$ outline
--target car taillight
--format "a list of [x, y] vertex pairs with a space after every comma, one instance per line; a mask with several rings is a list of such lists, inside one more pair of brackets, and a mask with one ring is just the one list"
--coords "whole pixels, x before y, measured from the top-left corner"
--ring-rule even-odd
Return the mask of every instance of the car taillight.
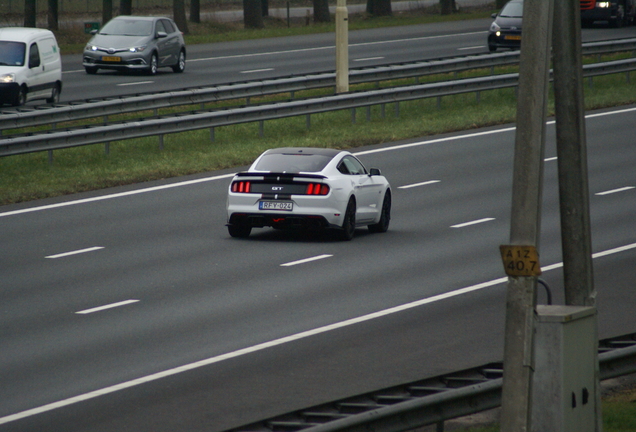
[[231, 191], [237, 193], [249, 193], [250, 191], [250, 186], [251, 186], [249, 181], [237, 181], [232, 184]]
[[326, 195], [328, 194], [330, 189], [328, 185], [319, 183], [310, 183], [307, 185], [306, 194], [309, 195]]

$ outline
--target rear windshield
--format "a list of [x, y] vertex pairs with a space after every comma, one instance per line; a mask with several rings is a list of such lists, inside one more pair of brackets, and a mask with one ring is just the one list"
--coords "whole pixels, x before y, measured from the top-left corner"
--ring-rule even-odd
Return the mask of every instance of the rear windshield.
[[152, 34], [153, 28], [153, 22], [147, 20], [125, 19], [115, 19], [106, 24], [99, 33], [103, 35], [115, 35], [138, 36], [147, 36]]
[[259, 171], [280, 172], [278, 173], [289, 172], [293, 173], [304, 172], [318, 172], [322, 171], [332, 158], [332, 156], [312, 154], [282, 153], [265, 154], [256, 165], [255, 170]]
[[0, 65], [7, 66], [23, 66], [25, 61], [26, 44], [22, 42], [6, 41], [0, 41]]

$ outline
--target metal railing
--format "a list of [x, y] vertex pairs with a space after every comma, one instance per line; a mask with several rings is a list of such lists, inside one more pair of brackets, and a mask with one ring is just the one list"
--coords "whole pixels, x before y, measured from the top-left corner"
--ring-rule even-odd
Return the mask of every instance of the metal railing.
[[[233, 429], [229, 432], [269, 432], [273, 431], [334, 432], [346, 431], [375, 432], [401, 432], [428, 425], [441, 424], [445, 421], [499, 407], [501, 403], [501, 397], [503, 368], [501, 363], [493, 363], [468, 370], [423, 380], [344, 399], [297, 411]], [[599, 342], [599, 353], [600, 379], [604, 380], [630, 374], [636, 373], [636, 333]]]
[[[251, 122], [261, 122], [261, 134], [264, 121], [304, 115], [308, 116], [324, 112], [372, 106], [428, 98], [514, 87], [518, 84], [518, 73], [466, 79], [351, 93], [326, 97], [228, 109], [219, 111], [195, 112], [161, 118], [151, 118], [97, 126], [87, 126], [75, 129], [46, 131], [42, 133], [11, 137], [0, 140], [0, 157], [44, 151], [52, 151], [58, 149], [151, 136], [159, 136], [161, 146], [164, 134], [183, 132]], [[632, 71], [636, 70], [636, 58], [589, 65], [584, 65], [583, 76], [588, 77]]]
[[[283, 93], [293, 93], [298, 91], [321, 88], [335, 87], [335, 72], [298, 77], [293, 77], [255, 82], [233, 84], [204, 88], [193, 88], [154, 94], [148, 94], [74, 102], [65, 105], [41, 106], [34, 109], [22, 109], [0, 112], [0, 130], [11, 129], [73, 121], [96, 117], [187, 105], [202, 104], [225, 100], [255, 97]], [[350, 84], [357, 84], [418, 77], [437, 74], [454, 73], [475, 69], [496, 67], [517, 64], [519, 60], [519, 51], [507, 52], [384, 66], [350, 70]], [[636, 39], [624, 39], [622, 40], [598, 42], [583, 44], [582, 50], [584, 55], [597, 55], [628, 51], [636, 51]]]

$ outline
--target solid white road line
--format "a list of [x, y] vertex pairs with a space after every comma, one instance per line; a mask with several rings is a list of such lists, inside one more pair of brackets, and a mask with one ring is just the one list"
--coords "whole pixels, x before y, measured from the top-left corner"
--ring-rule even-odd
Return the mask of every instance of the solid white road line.
[[97, 307], [76, 312], [74, 313], [79, 314], [88, 314], [101, 311], [118, 307], [126, 305], [133, 303], [139, 302], [141, 300], [133, 299], [129, 299], [131, 300], [127, 300], [98, 307]]
[[461, 228], [473, 225], [495, 220], [495, 218], [485, 218], [477, 220], [451, 226], [451, 228]]
[[[161, 186], [135, 190], [127, 192], [108, 195], [44, 206], [28, 208], [8, 212], [0, 213], [0, 217], [3, 217], [68, 206], [92, 202], [155, 191], [177, 187], [186, 186], [198, 183], [234, 177], [234, 173], [189, 181], [174, 183]], [[439, 143], [457, 141], [459, 142], [463, 140], [481, 136], [485, 136], [514, 131], [516, 127], [508, 127], [500, 129], [467, 134], [459, 136], [453, 136], [430, 140], [420, 141], [407, 144], [393, 146], [358, 152], [353, 153], [356, 156], [393, 151], [407, 148], [430, 145]], [[586, 115], [585, 118], [592, 118], [618, 114], [630, 113], [636, 111], [636, 107]], [[554, 124], [554, 121], [549, 121], [545, 124]]]
[[636, 187], [632, 186], [629, 186], [627, 187], [626, 187], [610, 190], [603, 192], [596, 193], [595, 195], [602, 196], [617, 193], [633, 189]]
[[372, 57], [370, 58], [365, 58], [357, 59], [353, 59], [354, 62], [358, 62], [369, 61], [383, 59], [386, 57]]
[[304, 259], [287, 263], [282, 264], [279, 266], [287, 267], [296, 265], [310, 262], [327, 258], [334, 256], [329, 254], [324, 254], [322, 255], [321, 255]]
[[274, 68], [263, 68], [265, 69], [249, 70], [245, 71], [241, 71], [238, 73], [247, 74], [254, 73], [265, 72], [274, 70]]
[[36, 207], [0, 213], [0, 217], [3, 217], [57, 208], [87, 203], [122, 197], [168, 189], [196, 184], [205, 182], [234, 177], [234, 173], [230, 174], [220, 175], [182, 182], [168, 184], [154, 187], [132, 190], [131, 191], [83, 199]]
[[432, 180], [430, 181], [429, 181], [418, 183], [407, 185], [399, 186], [398, 189], [407, 189], [422, 186], [438, 183], [441, 181], [439, 180]]
[[[66, 399], [3, 417], [0, 417], [0, 424], [4, 424], [43, 413], [125, 389], [133, 387], [230, 359], [235, 358], [313, 336], [408, 310], [425, 305], [501, 284], [507, 282], [508, 276], [419, 300], [321, 327], [259, 344], [164, 371]], [[624, 246], [594, 254], [594, 258], [602, 257], [633, 249], [636, 249], [636, 243]], [[542, 268], [543, 272], [562, 267], [564, 263], [558, 263]]]
[[81, 254], [98, 250], [104, 249], [104, 247], [102, 247], [96, 246], [98, 247], [93, 247], [64, 253], [53, 255], [47, 256], [44, 258], [51, 259], [55, 259], [74, 255]]
[[483, 45], [479, 46], [475, 46], [469, 47], [458, 48], [457, 50], [461, 51], [464, 50], [472, 50], [485, 48], [485, 46]]
[[155, 82], [153, 81], [140, 81], [142, 82], [137, 82], [125, 83], [117, 84], [117, 86], [132, 86], [136, 85], [151, 84]]
[[545, 157], [544, 162], [549, 162], [558, 160], [558, 157], [551, 157], [550, 158], [546, 158]]

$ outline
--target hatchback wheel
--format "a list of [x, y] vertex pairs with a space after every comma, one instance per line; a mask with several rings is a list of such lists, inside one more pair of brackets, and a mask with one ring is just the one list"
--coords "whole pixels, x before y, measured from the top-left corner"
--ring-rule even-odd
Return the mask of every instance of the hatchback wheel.
[[173, 71], [176, 73], [181, 73], [184, 71], [185, 67], [185, 53], [182, 49], [179, 54], [178, 61], [176, 65], [172, 66]]
[[157, 73], [158, 67], [158, 57], [156, 53], [153, 53], [150, 60], [150, 63], [146, 71], [148, 75], [154, 75]]

